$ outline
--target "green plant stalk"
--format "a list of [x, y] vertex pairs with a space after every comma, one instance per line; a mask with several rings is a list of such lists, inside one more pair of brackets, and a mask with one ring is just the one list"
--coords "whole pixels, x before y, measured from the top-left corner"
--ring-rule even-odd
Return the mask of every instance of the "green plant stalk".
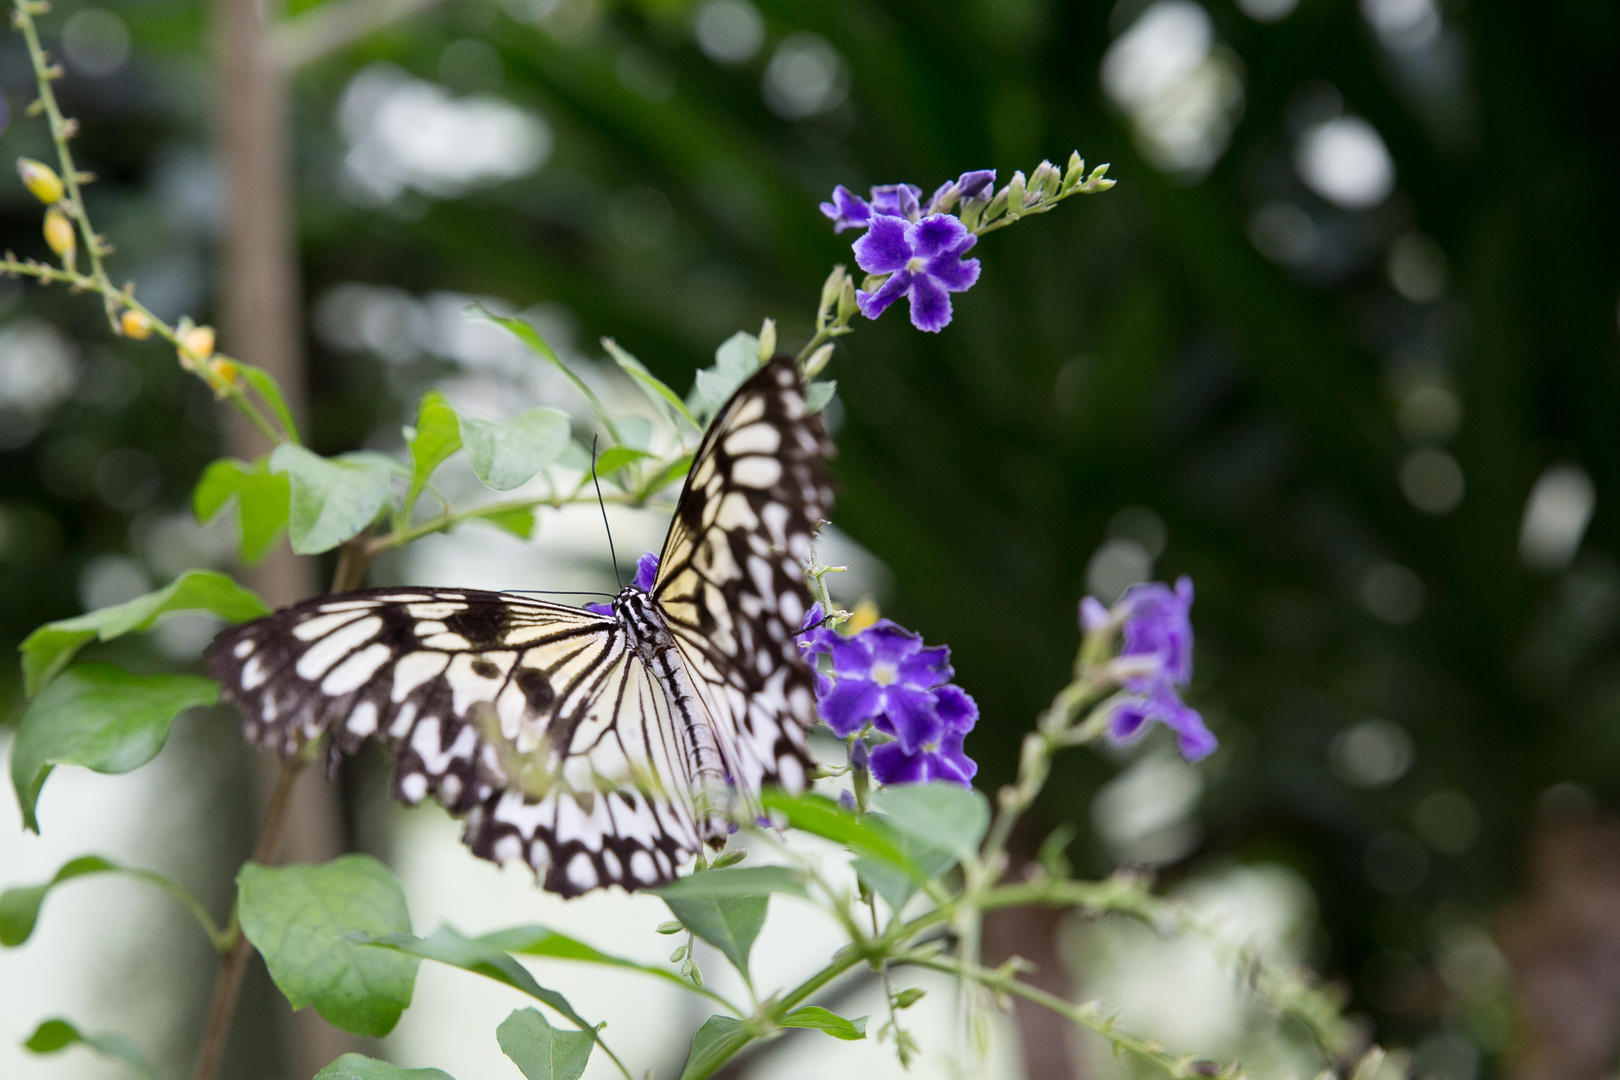
[[[1193, 1072], [1195, 1056], [1177, 1057], [1168, 1053], [1161, 1044], [1118, 1030], [1112, 1019], [1102, 1015], [1094, 1003], [1078, 1005], [1015, 979], [1010, 969], [989, 969], [956, 961], [934, 958], [907, 959], [901, 956], [896, 962], [952, 974], [983, 986], [999, 996], [1012, 995], [1025, 998], [1071, 1020], [1107, 1040], [1117, 1053], [1128, 1053], [1152, 1062], [1172, 1077], [1180, 1078], [1206, 1074]], [[1233, 1061], [1213, 1075], [1231, 1080], [1246, 1076], [1238, 1062]]]
[[76, 123], [64, 117], [50, 84], [60, 75], [60, 69], [53, 68], [40, 42], [34, 15], [47, 12], [48, 4], [35, 0], [15, 0], [13, 7], [13, 22], [24, 36], [39, 92], [38, 105], [47, 117], [60, 168], [61, 178], [66, 191], [65, 204], [84, 240], [91, 267], [90, 277], [97, 283], [96, 291], [103, 295], [105, 311], [110, 324], [116, 329], [115, 290], [107, 277], [102, 260], [103, 245], [91, 226], [83, 201], [79, 173], [68, 144], [76, 129]]

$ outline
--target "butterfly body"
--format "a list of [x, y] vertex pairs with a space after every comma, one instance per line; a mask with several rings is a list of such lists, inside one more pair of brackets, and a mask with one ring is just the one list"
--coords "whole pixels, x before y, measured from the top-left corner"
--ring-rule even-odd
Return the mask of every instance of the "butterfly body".
[[430, 588], [367, 589], [315, 599], [222, 632], [206, 653], [224, 699], [240, 707], [248, 741], [287, 756], [326, 735], [332, 755], [348, 754], [373, 737], [388, 746], [395, 763], [394, 794], [411, 805], [431, 796], [466, 822], [465, 839], [475, 854], [500, 862], [527, 861], [548, 890], [571, 896], [612, 883], [634, 890], [666, 882], [704, 845], [723, 846], [734, 820], [755, 820], [763, 784], [802, 789], [810, 765], [804, 735], [815, 719], [814, 680], [793, 637], [811, 603], [804, 573], [812, 539], [831, 502], [823, 463], [831, 449], [817, 415], [805, 412], [801, 377], [792, 359], [780, 357], [761, 368], [720, 408], [698, 446], [649, 590], [625, 588], [603, 614], [510, 593]]

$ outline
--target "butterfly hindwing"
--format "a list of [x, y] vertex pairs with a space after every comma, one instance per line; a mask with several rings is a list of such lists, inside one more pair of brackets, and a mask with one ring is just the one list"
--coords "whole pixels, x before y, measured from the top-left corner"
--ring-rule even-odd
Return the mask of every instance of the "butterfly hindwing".
[[667, 702], [647, 692], [649, 677], [614, 619], [513, 594], [414, 588], [365, 590], [307, 602], [225, 632], [211, 645], [207, 659], [226, 699], [240, 707], [248, 740], [287, 756], [308, 742], [330, 733], [335, 749], [348, 754], [371, 735], [386, 741], [396, 762], [395, 795], [412, 805], [432, 794], [451, 812], [468, 816], [467, 841], [478, 854], [503, 862], [519, 857], [532, 865], [553, 891], [569, 894], [616, 882], [633, 889], [668, 880], [698, 846], [680, 732], [667, 722]]

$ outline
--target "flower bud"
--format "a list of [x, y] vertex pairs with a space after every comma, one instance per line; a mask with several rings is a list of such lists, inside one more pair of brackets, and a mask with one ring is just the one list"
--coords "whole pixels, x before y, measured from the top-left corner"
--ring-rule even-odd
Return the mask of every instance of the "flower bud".
[[20, 157], [17, 162], [18, 172], [27, 190], [43, 203], [50, 205], [62, 200], [65, 192], [63, 182], [55, 171], [45, 163], [26, 157]]
[[1061, 186], [1062, 178], [1055, 166], [1048, 160], [1043, 160], [1029, 179], [1029, 188], [1031, 193], [1041, 199], [1049, 198], [1057, 194]]
[[813, 352], [806, 362], [805, 369], [806, 378], [814, 378], [826, 367], [833, 354], [833, 346], [830, 342], [821, 346]]
[[848, 276], [846, 269], [843, 264], [835, 265], [823, 285], [820, 300], [820, 312], [829, 312], [837, 302], [842, 292], [843, 285]]
[[72, 222], [61, 210], [53, 206], [45, 215], [43, 230], [44, 236], [51, 250], [66, 263], [72, 263], [76, 248], [76, 235]]
[[1026, 179], [1022, 171], [1015, 171], [1006, 190], [1008, 198], [1007, 215], [1010, 220], [1016, 220], [1026, 207]]
[[1068, 161], [1062, 184], [1063, 189], [1067, 190], [1081, 183], [1084, 178], [1085, 168], [1085, 163], [1077, 151], [1073, 151]]
[[775, 355], [777, 334], [774, 319], [766, 318], [763, 322], [758, 339], [758, 355], [761, 362], [767, 362]]
[[215, 347], [215, 331], [210, 325], [185, 327], [180, 336], [180, 344], [183, 351], [188, 353], [191, 360], [207, 360], [212, 354]]
[[150, 335], [153, 328], [151, 319], [142, 312], [127, 308], [120, 316], [120, 329], [124, 335], [135, 340], [146, 340]]

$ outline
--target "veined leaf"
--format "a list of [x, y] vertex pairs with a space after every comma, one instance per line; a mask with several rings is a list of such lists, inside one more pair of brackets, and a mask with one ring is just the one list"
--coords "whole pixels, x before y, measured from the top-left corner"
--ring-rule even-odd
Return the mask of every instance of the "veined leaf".
[[820, 412], [830, 402], [836, 391], [837, 384], [835, 380], [811, 382], [806, 389], [805, 402], [805, 408], [808, 413]]
[[755, 1038], [743, 1020], [716, 1014], [710, 1017], [695, 1034], [692, 1040], [687, 1061], [679, 1080], [705, 1080], [719, 1069], [744, 1046]]
[[527, 1080], [577, 1080], [584, 1072], [595, 1040], [592, 1031], [560, 1031], [551, 1027], [537, 1009], [527, 1008], [513, 1011], [497, 1030], [497, 1039], [504, 1054], [516, 1064]]
[[927, 873], [906, 855], [892, 837], [864, 821], [832, 800], [814, 794], [790, 795], [778, 790], [768, 790], [762, 793], [762, 802], [767, 809], [782, 813], [793, 827], [842, 844], [856, 855], [870, 857], [895, 867], [920, 884], [929, 880]]
[[413, 465], [411, 478], [405, 505], [411, 506], [438, 466], [463, 445], [457, 414], [443, 395], [436, 391], [430, 391], [421, 399], [415, 426], [404, 430]]
[[541, 407], [523, 411], [505, 422], [492, 422], [464, 416], [460, 417], [460, 435], [478, 477], [488, 487], [500, 491], [510, 490], [527, 482], [558, 458], [568, 443], [570, 432], [570, 422], [567, 414], [556, 409]]
[[269, 613], [269, 609], [257, 595], [220, 573], [196, 570], [187, 572], [163, 588], [125, 602], [64, 620], [49, 623], [35, 630], [20, 646], [26, 693], [32, 697], [64, 667], [84, 645], [95, 639], [104, 641], [150, 628], [161, 616], [176, 611], [199, 610], [211, 612], [233, 623], [246, 621]]
[[745, 979], [749, 978], [749, 958], [752, 946], [764, 924], [768, 908], [769, 894], [700, 897], [691, 899], [663, 897], [675, 918], [690, 931], [722, 952]]
[[805, 1006], [787, 1014], [780, 1022], [782, 1027], [816, 1029], [841, 1040], [850, 1041], [864, 1039], [868, 1017], [860, 1017], [853, 1020], [847, 1019], [818, 1006]]
[[981, 792], [949, 782], [938, 782], [889, 786], [873, 794], [873, 806], [882, 813], [886, 824], [898, 831], [934, 847], [947, 850], [963, 862], [973, 861], [988, 829], [991, 815], [988, 800]]
[[695, 899], [766, 895], [773, 892], [784, 892], [803, 897], [807, 895], [804, 883], [794, 871], [784, 866], [745, 866], [701, 871], [676, 880], [664, 886], [649, 891], [665, 899]]
[[597, 1029], [582, 1018], [561, 993], [541, 986], [530, 972], [500, 948], [482, 940], [466, 938], [448, 927], [443, 927], [427, 938], [417, 938], [406, 932], [372, 936], [351, 934], [350, 939], [365, 947], [389, 950], [420, 958], [430, 959], [493, 979], [520, 991], [546, 1004], [592, 1037], [617, 1064], [618, 1059], [601, 1039]]
[[256, 366], [233, 360], [234, 365], [271, 408], [288, 439], [294, 444], [301, 442], [296, 424], [279, 385], [269, 373]]
[[668, 407], [675, 415], [695, 428], [700, 426], [685, 404], [674, 391], [650, 372], [638, 359], [618, 345], [611, 337], [602, 337], [601, 344], [618, 365], [635, 381], [655, 406]]
[[716, 349], [714, 366], [698, 372], [695, 378], [692, 413], [706, 422], [740, 385], [760, 367], [758, 338], [753, 335], [738, 331]]
[[343, 1055], [316, 1074], [314, 1080], [455, 1080], [449, 1074], [435, 1068], [407, 1069], [350, 1052]]
[[542, 926], [533, 925], [516, 927], [484, 935], [475, 940], [507, 953], [578, 961], [633, 970], [672, 982], [688, 990], [693, 989], [692, 985], [673, 971], [604, 953], [589, 944]]
[[289, 510], [289, 535], [293, 551], [304, 555], [327, 551], [354, 537], [372, 524], [388, 500], [392, 470], [374, 455], [361, 453], [325, 458], [297, 445], [281, 444], [270, 454], [271, 471], [289, 476], [291, 486]]
[[287, 524], [290, 505], [290, 485], [287, 477], [270, 472], [266, 457], [250, 463], [231, 458], [218, 459], [207, 466], [193, 493], [193, 510], [198, 521], [204, 523], [211, 521], [234, 496], [237, 502], [237, 516], [240, 536], [239, 549], [243, 561], [252, 564], [259, 562], [273, 545], [280, 532]]
[[14, 947], [23, 943], [30, 937], [37, 922], [40, 909], [48, 893], [57, 885], [80, 876], [118, 870], [117, 865], [97, 856], [85, 856], [70, 861], [62, 866], [49, 882], [36, 886], [13, 887], [0, 894], [0, 946]]
[[187, 708], [217, 702], [218, 686], [210, 679], [174, 674], [136, 675], [109, 664], [84, 664], [68, 669], [46, 686], [27, 708], [19, 724], [11, 758], [11, 776], [27, 830], [39, 832], [36, 810], [39, 794], [53, 766], [64, 764], [83, 766], [102, 773], [126, 773], [150, 761], [163, 746], [174, 718]]
[[595, 468], [599, 476], [611, 475], [619, 469], [635, 461], [647, 459], [653, 456], [645, 451], [625, 446], [612, 446], [600, 453], [596, 459]]
[[402, 889], [388, 868], [369, 856], [349, 855], [321, 865], [269, 867], [248, 863], [238, 875], [240, 920], [243, 932], [263, 957], [273, 979], [295, 1011], [311, 1005], [330, 1023], [354, 1034], [380, 1036], [391, 1031], [411, 999], [418, 959], [368, 947], [348, 936], [408, 932], [410, 924]]

